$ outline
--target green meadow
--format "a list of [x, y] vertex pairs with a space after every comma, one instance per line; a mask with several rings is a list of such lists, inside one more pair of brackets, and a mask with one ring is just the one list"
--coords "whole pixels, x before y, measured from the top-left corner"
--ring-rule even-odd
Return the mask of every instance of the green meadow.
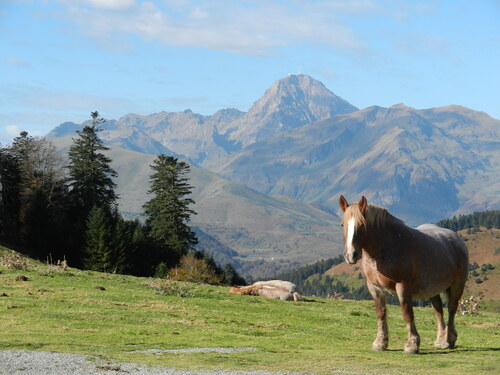
[[[99, 357], [114, 362], [130, 362], [179, 368], [219, 370], [259, 370], [312, 373], [385, 374], [500, 374], [500, 349], [499, 314], [481, 311], [477, 315], [457, 316], [458, 341], [456, 350], [434, 349], [435, 329], [434, 315], [431, 308], [416, 308], [416, 322], [422, 339], [421, 355], [403, 355], [406, 333], [398, 306], [389, 306], [390, 346], [387, 352], [371, 352], [371, 344], [377, 327], [372, 302], [311, 298], [306, 302], [289, 302], [229, 294], [229, 288], [85, 271], [72, 268], [66, 270], [29, 260], [15, 268], [7, 268], [0, 260], [0, 350], [18, 349], [85, 354]], [[188, 348], [251, 348], [255, 350], [230, 353], [168, 353], [161, 350]], [[159, 350], [149, 354], [142, 352], [150, 349]], [[0, 247], [0, 257], [8, 251]]]

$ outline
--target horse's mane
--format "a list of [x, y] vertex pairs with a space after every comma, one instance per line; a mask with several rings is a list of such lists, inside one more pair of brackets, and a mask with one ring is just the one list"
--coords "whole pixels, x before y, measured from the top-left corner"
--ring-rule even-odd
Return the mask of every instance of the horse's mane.
[[374, 226], [381, 227], [385, 226], [386, 221], [388, 216], [388, 212], [387, 209], [373, 204], [368, 204], [365, 214], [366, 221], [368, 226]]
[[372, 228], [373, 227], [383, 228], [386, 224], [389, 219], [397, 221], [404, 225], [403, 221], [400, 220], [390, 214], [387, 209], [377, 205], [372, 204], [368, 204], [364, 216], [361, 211], [358, 204], [353, 204], [351, 213], [354, 218], [356, 223], [363, 226]]

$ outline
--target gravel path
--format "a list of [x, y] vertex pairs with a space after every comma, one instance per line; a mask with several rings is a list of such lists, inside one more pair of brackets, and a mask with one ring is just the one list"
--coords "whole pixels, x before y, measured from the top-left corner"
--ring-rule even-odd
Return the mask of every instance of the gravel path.
[[[214, 371], [192, 370], [177, 370], [172, 368], [160, 367], [149, 367], [144, 365], [128, 363], [112, 363], [106, 362], [96, 357], [76, 354], [58, 353], [35, 351], [13, 350], [7, 350], [5, 351], [0, 351], [0, 374], [11, 375], [86, 375], [90, 374], [123, 375], [220, 375], [283, 375], [283, 373], [275, 373], [264, 371]], [[232, 349], [222, 348], [192, 348], [194, 352], [224, 350], [225, 353]], [[254, 350], [251, 348], [235, 348], [234, 350], [243, 350], [241, 349]]]

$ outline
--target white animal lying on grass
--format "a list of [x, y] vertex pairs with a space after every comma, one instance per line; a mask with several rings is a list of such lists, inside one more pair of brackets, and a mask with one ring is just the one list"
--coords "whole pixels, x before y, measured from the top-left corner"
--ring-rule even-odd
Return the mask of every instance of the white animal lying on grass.
[[259, 296], [272, 299], [280, 299], [286, 301], [301, 301], [302, 299], [299, 293], [296, 292], [296, 285], [288, 281], [276, 280], [272, 280], [268, 281], [260, 281], [248, 286], [233, 286], [230, 291], [232, 293], [237, 294]]

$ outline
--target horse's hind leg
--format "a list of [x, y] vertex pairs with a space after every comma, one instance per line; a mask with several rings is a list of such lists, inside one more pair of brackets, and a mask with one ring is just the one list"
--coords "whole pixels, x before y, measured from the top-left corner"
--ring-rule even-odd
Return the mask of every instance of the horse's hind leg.
[[377, 323], [378, 327], [377, 334], [376, 338], [372, 345], [372, 349], [376, 351], [382, 351], [388, 348], [388, 332], [387, 319], [386, 298], [385, 294], [378, 288], [369, 283], [367, 283], [368, 288], [374, 300], [377, 318]]
[[446, 338], [446, 327], [443, 316], [443, 310], [442, 301], [440, 295], [437, 295], [429, 299], [432, 304], [436, 319], [437, 323], [437, 337], [435, 343], [434, 341], [434, 346], [442, 348], [447, 348], [448, 344]]
[[458, 304], [463, 292], [465, 281], [466, 280], [455, 283], [447, 290], [448, 300], [448, 322], [446, 330], [446, 342], [447, 346], [443, 347], [451, 349], [454, 348], [457, 338], [457, 333], [454, 322], [457, 309], [458, 309]]

